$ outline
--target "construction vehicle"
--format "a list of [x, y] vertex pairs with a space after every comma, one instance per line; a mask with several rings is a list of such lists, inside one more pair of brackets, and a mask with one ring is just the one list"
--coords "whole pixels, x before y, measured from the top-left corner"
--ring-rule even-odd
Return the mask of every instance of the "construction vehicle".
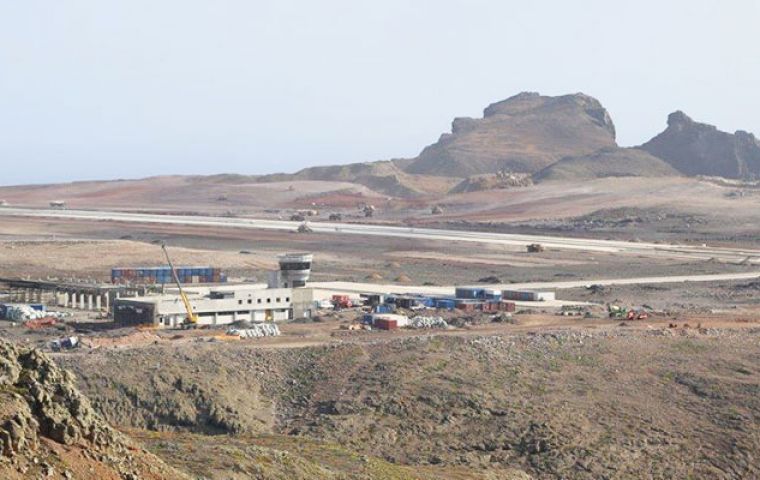
[[363, 209], [364, 216], [368, 218], [373, 216], [376, 210], [375, 206], [373, 205], [366, 205]]
[[545, 249], [543, 245], [536, 243], [532, 244], [527, 245], [527, 252], [530, 253], [540, 253], [545, 251]]
[[302, 213], [298, 212], [300, 213], [296, 213], [290, 216], [290, 221], [297, 221], [301, 222], [305, 221], [305, 217]]
[[297, 229], [297, 233], [312, 233], [313, 231], [309, 226], [307, 222], [302, 222]]
[[353, 307], [353, 304], [348, 295], [336, 295], [338, 294], [332, 296], [332, 303], [335, 309], [335, 310], [339, 310]]
[[329, 221], [341, 221], [342, 219], [342, 215], [339, 213], [333, 213], [329, 215]]
[[183, 289], [175, 268], [171, 260], [165, 243], [161, 242], [161, 246], [166, 258], [174, 280], [178, 288], [179, 294], [185, 308], [186, 312], [185, 326], [192, 327], [196, 326], [198, 322], [198, 317], [193, 311], [192, 307]]
[[621, 307], [614, 305], [609, 305], [608, 308], [610, 318], [614, 318], [630, 320], [644, 320], [648, 318], [649, 314], [644, 310], [629, 309], [625, 307]]

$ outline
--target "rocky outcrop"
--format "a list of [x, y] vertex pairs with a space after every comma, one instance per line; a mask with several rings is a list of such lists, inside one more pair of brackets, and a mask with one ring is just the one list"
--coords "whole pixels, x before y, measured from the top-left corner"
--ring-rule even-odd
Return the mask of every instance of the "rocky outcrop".
[[73, 375], [61, 369], [37, 350], [15, 346], [0, 339], [0, 478], [37, 478], [41, 476], [51, 476], [56, 473], [67, 478], [187, 478], [156, 458], [133, 445], [127, 438], [113, 429], [94, 411], [89, 402], [75, 387]]
[[425, 148], [417, 158], [413, 159], [404, 167], [410, 173], [445, 176], [464, 177], [481, 174], [493, 174], [500, 170], [507, 170], [520, 173], [534, 173], [566, 156], [588, 154], [603, 148], [616, 146], [614, 125], [608, 113], [597, 99], [580, 93], [555, 97], [543, 96], [537, 93], [522, 93], [508, 99], [491, 105], [486, 108], [482, 119], [456, 118], [452, 125], [452, 132], [443, 134], [437, 142]]
[[586, 180], [611, 177], [649, 177], [680, 176], [678, 172], [665, 161], [639, 149], [631, 148], [611, 148], [601, 150], [588, 155], [573, 157], [567, 157], [533, 175], [534, 181], [563, 181]]
[[750, 179], [760, 177], [760, 143], [753, 134], [743, 131], [737, 131], [733, 134], [719, 130], [714, 126], [694, 121], [682, 111], [676, 111], [668, 116], [667, 128], [640, 148], [664, 160], [681, 172], [689, 176], [702, 175], [739, 179]]

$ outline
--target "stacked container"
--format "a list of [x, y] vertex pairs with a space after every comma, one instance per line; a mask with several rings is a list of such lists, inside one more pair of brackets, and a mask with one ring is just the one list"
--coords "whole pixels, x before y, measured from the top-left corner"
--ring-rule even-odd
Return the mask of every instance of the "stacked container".
[[456, 287], [455, 291], [455, 295], [457, 299], [481, 299], [485, 297], [485, 289], [477, 287]]
[[[156, 267], [116, 268], [111, 269], [111, 279], [113, 284], [169, 284], [174, 282], [170, 266]], [[222, 283], [226, 282], [226, 276], [219, 268], [207, 267], [180, 267], [175, 269], [181, 284], [206, 283]]]

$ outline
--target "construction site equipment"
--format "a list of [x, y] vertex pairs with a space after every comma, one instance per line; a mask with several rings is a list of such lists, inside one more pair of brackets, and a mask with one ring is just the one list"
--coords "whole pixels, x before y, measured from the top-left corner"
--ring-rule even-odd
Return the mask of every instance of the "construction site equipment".
[[305, 217], [303, 214], [299, 213], [296, 213], [290, 216], [290, 221], [296, 221], [301, 222], [305, 221]]
[[531, 244], [527, 245], [527, 252], [530, 253], [537, 253], [544, 252], [545, 250], [544, 246], [542, 244], [534, 243], [535, 244]]
[[351, 308], [353, 307], [353, 303], [350, 299], [348, 295], [339, 295], [337, 294], [332, 296], [332, 304], [335, 309], [340, 309]]
[[194, 312], [188, 298], [184, 292], [183, 288], [172, 262], [165, 243], [162, 243], [161, 246], [172, 273], [173, 278], [178, 288], [179, 294], [186, 311], [186, 324], [189, 326], [193, 326], [197, 324], [198, 318]]
[[649, 318], [649, 314], [645, 311], [641, 310], [637, 311], [638, 310], [629, 310], [626, 316], [627, 321], [628, 320], [644, 320]]
[[444, 213], [444, 209], [439, 205], [435, 205], [431, 210], [431, 214], [435, 215], [439, 215]]
[[366, 205], [363, 209], [364, 216], [367, 217], [373, 217], [374, 213], [375, 213], [376, 209], [374, 205]]
[[69, 337], [65, 337], [55, 340], [53, 340], [50, 344], [51, 349], [54, 351], [68, 350], [76, 348], [79, 346], [79, 338], [76, 336]]
[[334, 213], [329, 215], [329, 221], [341, 221], [342, 219], [342, 215], [338, 213]]
[[24, 323], [25, 326], [30, 329], [35, 330], [41, 329], [47, 327], [53, 326], [57, 324], [57, 319], [54, 317], [46, 317], [30, 320]]
[[313, 231], [308, 225], [305, 221], [304, 223], [300, 224], [298, 228], [297, 229], [297, 233], [312, 233]]

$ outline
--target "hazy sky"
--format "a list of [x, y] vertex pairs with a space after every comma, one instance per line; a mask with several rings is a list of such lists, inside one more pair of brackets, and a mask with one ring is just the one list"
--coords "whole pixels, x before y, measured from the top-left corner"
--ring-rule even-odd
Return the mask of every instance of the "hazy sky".
[[615, 120], [621, 145], [640, 144], [664, 128], [667, 113], [677, 109], [729, 131], [744, 129], [760, 134], [760, 1], [641, 0], [637, 1], [380, 0], [302, 1], [275, 0], [0, 0], [0, 185], [106, 178], [133, 178], [159, 174], [292, 171], [304, 166], [413, 156], [449, 128], [454, 116], [481, 116], [484, 106], [525, 90], [554, 95], [581, 91], [599, 98]]

